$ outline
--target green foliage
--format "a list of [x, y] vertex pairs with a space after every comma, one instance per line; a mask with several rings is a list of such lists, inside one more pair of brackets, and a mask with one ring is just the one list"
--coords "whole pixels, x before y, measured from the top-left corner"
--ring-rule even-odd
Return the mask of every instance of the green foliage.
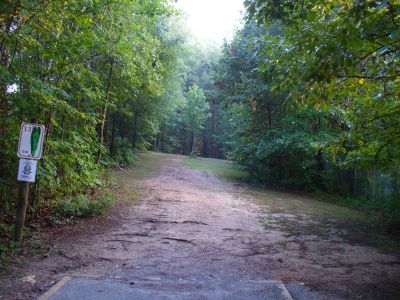
[[[3, 259], [7, 257], [11, 254], [15, 247], [13, 243], [8, 241], [5, 237], [7, 237], [12, 234], [13, 228], [13, 226], [6, 224], [0, 224], [0, 259]], [[1, 262], [0, 265], [0, 272], [2, 268]]]
[[196, 141], [197, 136], [204, 127], [203, 127], [206, 120], [209, 116], [209, 106], [206, 100], [203, 90], [195, 84], [191, 86], [187, 94], [187, 100], [186, 105], [183, 112], [183, 122], [189, 135], [191, 140], [190, 153], [191, 157], [196, 157], [198, 152], [197, 148]]
[[[32, 188], [28, 218], [28, 225], [41, 214], [49, 210], [49, 203], [56, 205], [58, 218], [63, 212], [69, 217], [90, 215], [102, 212], [96, 203], [107, 205], [105, 198], [96, 200], [74, 195], [84, 195], [103, 184], [100, 179], [105, 168], [115, 164], [126, 165], [136, 162], [135, 148], [145, 148], [151, 145], [161, 123], [180, 104], [176, 96], [181, 94], [181, 80], [178, 80], [179, 52], [184, 42], [181, 34], [177, 29], [179, 20], [170, 0], [139, 1], [135, 0], [63, 1], [44, 1], [32, 0], [13, 1], [5, 0], [0, 6], [0, 197], [0, 224], [12, 223], [17, 187], [15, 176], [18, 163], [15, 153], [21, 122], [36, 122], [47, 126], [43, 158], [39, 163], [37, 182]], [[60, 199], [67, 199], [64, 204]]]
[[118, 137], [115, 141], [115, 147], [116, 149], [114, 154], [113, 155], [113, 161], [118, 164], [121, 165], [132, 165], [136, 162], [137, 162], [138, 158], [135, 152], [130, 143], [127, 139], [125, 139]]
[[57, 224], [79, 219], [82, 218], [95, 216], [104, 214], [111, 206], [113, 202], [113, 199], [110, 193], [102, 192], [100, 195], [92, 196], [84, 194], [80, 194], [73, 196], [69, 196], [62, 200], [57, 202], [54, 206], [52, 213], [48, 217], [50, 221]]
[[180, 100], [179, 105], [172, 111], [168, 115], [160, 127], [160, 131], [156, 138], [154, 145], [154, 149], [164, 151], [170, 153], [178, 153], [197, 157], [199, 154], [203, 156], [218, 157], [223, 156], [221, 144], [218, 139], [218, 133], [221, 122], [219, 115], [221, 113], [220, 108], [216, 101], [215, 78], [216, 67], [221, 52], [212, 44], [205, 46], [194, 42], [189, 39], [186, 43], [180, 61], [179, 76], [181, 84], [181, 92], [178, 96]]
[[331, 150], [337, 156], [345, 155], [347, 164], [361, 166], [366, 169], [377, 168], [385, 172], [398, 169], [398, 155], [400, 148], [398, 116], [400, 107], [399, 98], [399, 64], [400, 38], [398, 34], [399, 10], [400, 4], [395, 1], [352, 1], [348, 2], [338, 1], [305, 1], [297, 3], [290, 1], [273, 2], [262, 0], [246, 0], [249, 18], [255, 17], [261, 25], [269, 28], [270, 32], [263, 50], [266, 56], [261, 65], [264, 75], [273, 77], [271, 89], [286, 92], [291, 102], [320, 107], [325, 110], [331, 107], [338, 107], [345, 110], [349, 126], [343, 130], [341, 138]]
[[185, 109], [183, 114], [185, 123], [187, 127], [188, 131], [196, 134], [200, 132], [204, 125], [205, 120], [209, 117], [208, 110], [209, 112], [209, 106], [206, 100], [203, 90], [195, 84], [188, 90], [187, 96], [187, 100]]
[[[217, 91], [218, 100], [222, 106], [225, 129], [219, 137], [224, 145], [226, 155], [246, 168], [254, 180], [269, 185], [299, 190], [318, 191], [341, 196], [345, 199], [364, 199], [365, 206], [390, 224], [398, 224], [399, 175], [397, 170], [399, 162], [398, 123], [394, 116], [398, 114], [398, 97], [393, 89], [398, 83], [392, 68], [397, 68], [397, 43], [391, 43], [389, 55], [384, 55], [371, 44], [385, 43], [385, 35], [394, 24], [377, 24], [377, 20], [388, 20], [392, 7], [374, 14], [365, 7], [340, 2], [310, 1], [298, 5], [289, 1], [273, 2], [253, 0], [247, 2], [249, 22], [237, 31], [232, 41], [224, 46], [222, 57], [217, 67], [216, 79], [220, 87]], [[364, 31], [354, 30], [354, 24], [360, 24]], [[362, 42], [357, 44], [357, 35], [362, 36]], [[251, 20], [254, 15], [260, 24]], [[360, 21], [360, 14], [367, 18]], [[350, 5], [350, 11], [342, 7]], [[351, 47], [362, 47], [356, 51]], [[385, 33], [378, 36], [378, 30]]]

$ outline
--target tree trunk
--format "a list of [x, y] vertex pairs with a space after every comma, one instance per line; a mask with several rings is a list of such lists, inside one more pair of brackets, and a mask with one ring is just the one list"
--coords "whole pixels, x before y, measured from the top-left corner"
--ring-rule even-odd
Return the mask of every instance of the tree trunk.
[[61, 122], [61, 140], [64, 140], [65, 128], [65, 115], [63, 112]]
[[196, 133], [192, 132], [191, 139], [191, 143], [190, 154], [194, 156], [195, 156], [195, 152], [194, 154], [195, 149], [195, 145], [196, 141], [195, 134]]
[[135, 113], [134, 116], [134, 126], [133, 131], [132, 144], [134, 150], [136, 148], [137, 138], [137, 125], [138, 117], [138, 113]]
[[116, 125], [116, 117], [117, 113], [113, 113], [112, 122], [112, 129], [110, 141], [109, 148], [110, 155], [113, 157], [115, 154], [115, 143]]
[[268, 124], [268, 128], [271, 129], [272, 129], [272, 107], [270, 102], [267, 102], [267, 112]]
[[323, 180], [322, 173], [324, 169], [324, 165], [322, 153], [322, 150], [319, 149], [316, 155], [316, 160], [317, 166], [315, 182], [317, 187], [322, 191], [326, 190], [325, 189], [325, 186], [323, 182]]
[[354, 197], [358, 196], [357, 182], [358, 178], [357, 169], [358, 168], [354, 167], [353, 185], [353, 189], [352, 192]]
[[207, 138], [206, 137], [203, 141], [201, 155], [203, 157], [209, 157], [209, 146]]
[[211, 115], [212, 113], [211, 120], [211, 131], [212, 135], [211, 136], [209, 145], [210, 151], [210, 157], [215, 158], [215, 144], [214, 137], [216, 134], [215, 130], [216, 118], [216, 107], [214, 99], [211, 102]]
[[153, 150], [156, 151], [160, 151], [160, 147], [162, 135], [162, 133], [158, 133], [155, 138]]
[[[108, 81], [107, 85], [105, 102], [103, 111], [102, 115], [102, 119], [100, 123], [99, 132], [99, 140], [101, 147], [104, 143], [104, 132], [106, 124], [106, 121], [108, 113], [108, 104], [110, 93], [112, 78], [114, 63], [114, 59], [112, 59], [110, 64], [110, 68], [108, 76]], [[97, 164], [100, 163], [101, 157], [101, 149], [98, 154], [97, 163]]]
[[157, 151], [157, 144], [158, 134], [157, 134], [154, 140], [153, 149], [153, 151]]

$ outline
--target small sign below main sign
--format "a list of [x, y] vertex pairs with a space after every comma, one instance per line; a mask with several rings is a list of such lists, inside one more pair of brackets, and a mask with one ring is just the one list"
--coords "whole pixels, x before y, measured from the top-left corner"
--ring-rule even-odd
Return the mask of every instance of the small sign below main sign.
[[28, 123], [22, 123], [21, 128], [18, 149], [17, 155], [21, 158], [33, 160], [39, 160], [42, 155], [42, 150], [45, 133], [45, 127], [44, 125]]
[[35, 182], [36, 172], [37, 168], [38, 160], [20, 159], [18, 174], [18, 178], [17, 179], [18, 181], [29, 182]]

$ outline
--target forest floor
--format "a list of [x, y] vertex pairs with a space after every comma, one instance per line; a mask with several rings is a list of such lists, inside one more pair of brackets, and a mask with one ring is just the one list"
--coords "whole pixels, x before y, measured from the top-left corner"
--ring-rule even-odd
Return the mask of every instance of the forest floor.
[[256, 188], [236, 181], [244, 174], [237, 171], [227, 162], [215, 160], [191, 159], [180, 156], [151, 153], [146, 153], [137, 167], [113, 172], [119, 187], [116, 192], [117, 202], [106, 216], [86, 219], [79, 223], [44, 230], [40, 233], [36, 247], [26, 245], [15, 255], [0, 274], [0, 299], [30, 299], [38, 297], [65, 276], [122, 280], [131, 284], [142, 278], [173, 282], [184, 280], [189, 283], [200, 283], [272, 280], [282, 281], [294, 299], [400, 299], [400, 257], [395, 243], [376, 229], [364, 214], [359, 212], [299, 195]]

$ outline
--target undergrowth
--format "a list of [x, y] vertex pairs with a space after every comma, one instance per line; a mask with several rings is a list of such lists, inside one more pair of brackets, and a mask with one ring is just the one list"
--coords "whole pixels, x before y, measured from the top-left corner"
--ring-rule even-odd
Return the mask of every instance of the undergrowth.
[[385, 229], [391, 233], [400, 233], [400, 199], [399, 197], [387, 200], [383, 199], [375, 199], [364, 197], [345, 197], [338, 195], [331, 195], [319, 193], [316, 193], [322, 200], [330, 202], [338, 205], [360, 210], [376, 219], [376, 221], [384, 225]]
[[55, 204], [53, 209], [48, 218], [51, 222], [55, 224], [59, 224], [64, 223], [83, 218], [96, 216], [99, 215], [103, 215], [112, 206], [113, 202], [113, 198], [110, 192], [106, 191], [102, 191], [100, 194], [96, 195], [84, 194], [80, 194], [66, 197], [63, 201], [59, 201]]

